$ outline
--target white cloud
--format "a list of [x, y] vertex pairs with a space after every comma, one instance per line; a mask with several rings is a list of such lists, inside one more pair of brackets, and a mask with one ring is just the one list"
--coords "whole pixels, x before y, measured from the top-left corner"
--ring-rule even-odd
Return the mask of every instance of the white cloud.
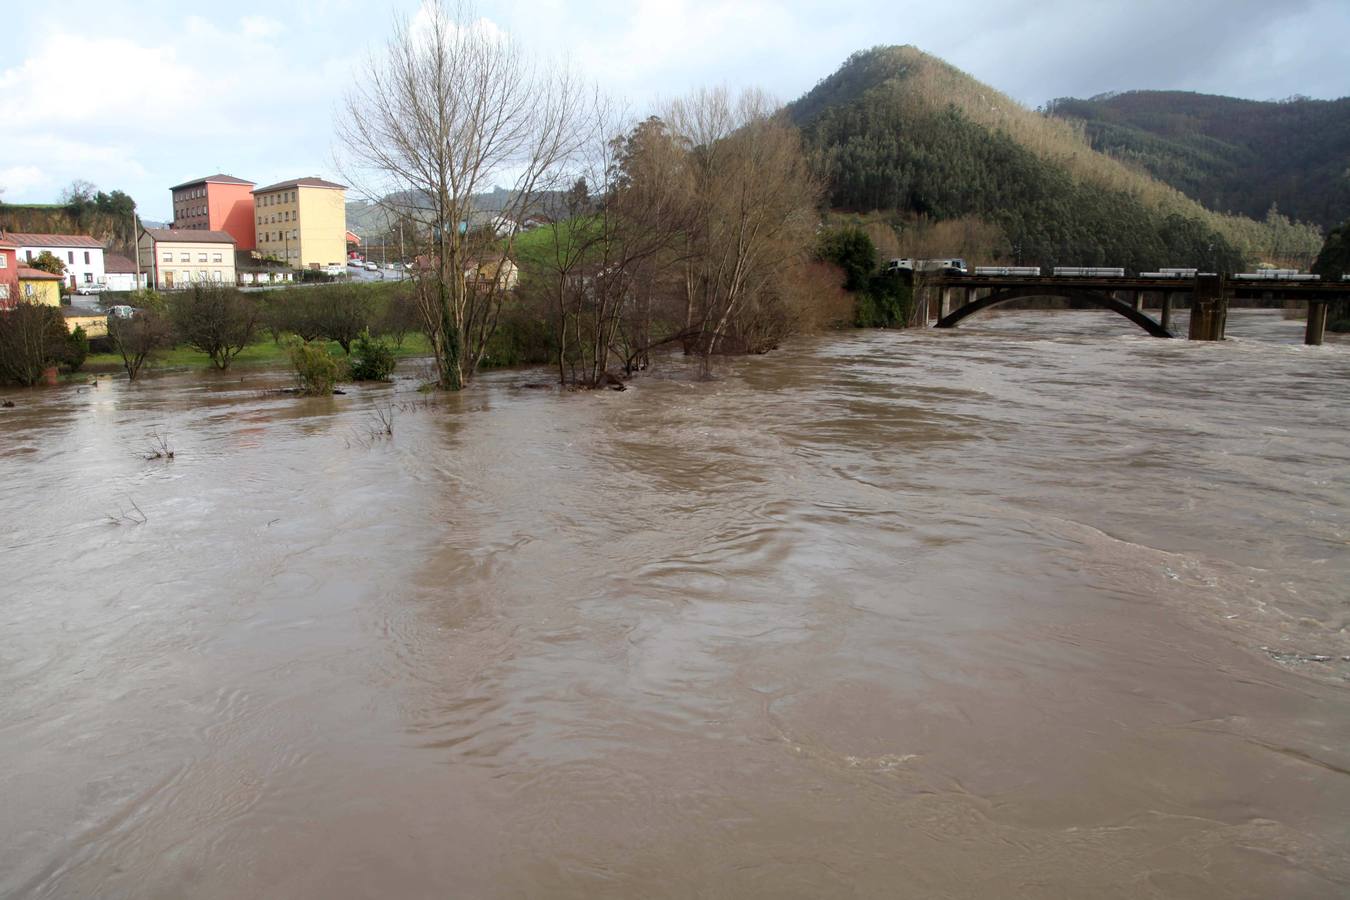
[[48, 183], [48, 176], [35, 165], [17, 165], [0, 169], [0, 189], [10, 193], [19, 192], [24, 192], [40, 188]]
[[248, 38], [263, 40], [267, 40], [277, 36], [283, 31], [283, 25], [276, 20], [263, 16], [245, 16], [240, 22], [243, 35]]

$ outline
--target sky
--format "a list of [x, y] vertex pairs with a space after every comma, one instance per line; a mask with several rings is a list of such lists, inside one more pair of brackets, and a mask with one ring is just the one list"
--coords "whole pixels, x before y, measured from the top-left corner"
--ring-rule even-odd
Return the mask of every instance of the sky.
[[[700, 86], [760, 87], [784, 102], [797, 98], [857, 50], [885, 44], [913, 44], [948, 61], [1032, 107], [1057, 97], [1136, 89], [1177, 89], [1276, 100], [1298, 94], [1327, 99], [1350, 95], [1350, 3], [1345, 0], [988, 0], [809, 2], [659, 0], [482, 0], [475, 12], [533, 53], [567, 62], [639, 115]], [[0, 201], [53, 203], [75, 178], [133, 195], [145, 219], [168, 220], [171, 186], [219, 171], [264, 184], [312, 174], [341, 181], [333, 122], [365, 63], [385, 45], [397, 17], [415, 17], [422, 0], [236, 0], [227, 4], [185, 0], [53, 0], [6, 11], [6, 53], [0, 56], [0, 96], [9, 112], [0, 128]]]

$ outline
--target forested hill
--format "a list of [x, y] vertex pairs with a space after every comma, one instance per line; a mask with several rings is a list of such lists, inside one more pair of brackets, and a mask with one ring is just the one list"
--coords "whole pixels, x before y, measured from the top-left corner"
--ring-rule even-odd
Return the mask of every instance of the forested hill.
[[885, 212], [905, 230], [918, 231], [931, 222], [958, 221], [966, 224], [961, 233], [981, 236], [976, 245], [950, 246], [947, 253], [1041, 265], [1113, 265], [1141, 271], [1176, 264], [1230, 271], [1262, 261], [1308, 264], [1321, 245], [1320, 234], [1276, 216], [1269, 223], [1215, 213], [1138, 169], [1092, 149], [1076, 124], [1030, 110], [938, 59], [909, 46], [876, 48], [854, 54], [841, 68], [787, 108], [799, 126], [836, 209]]
[[1083, 100], [1068, 98], [1053, 101], [1047, 108], [1056, 116], [1082, 122], [1092, 147], [1143, 167], [1155, 177], [1218, 210], [1261, 216], [1275, 203], [1285, 214], [1331, 228], [1350, 216], [1350, 97], [1328, 102], [1299, 98], [1276, 103], [1176, 91], [1135, 91]]

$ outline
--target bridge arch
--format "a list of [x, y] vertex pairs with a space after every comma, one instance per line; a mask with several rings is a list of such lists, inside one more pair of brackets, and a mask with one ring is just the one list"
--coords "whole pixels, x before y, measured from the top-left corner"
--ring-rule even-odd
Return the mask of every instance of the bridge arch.
[[952, 328], [971, 315], [1012, 300], [1039, 297], [1058, 297], [1077, 301], [1113, 311], [1127, 318], [1154, 337], [1172, 338], [1173, 334], [1156, 321], [1128, 304], [1104, 293], [1071, 286], [1028, 285], [996, 289], [990, 295], [963, 305], [939, 320], [935, 328]]

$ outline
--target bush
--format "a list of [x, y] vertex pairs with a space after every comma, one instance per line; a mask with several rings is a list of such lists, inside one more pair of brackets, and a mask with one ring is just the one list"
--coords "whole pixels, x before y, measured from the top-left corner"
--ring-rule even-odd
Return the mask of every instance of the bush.
[[268, 293], [263, 322], [276, 339], [288, 332], [297, 335], [306, 342], [322, 339], [337, 341], [346, 353], [351, 353], [352, 342], [372, 324], [378, 293], [373, 286], [342, 284], [289, 288]]
[[876, 246], [866, 232], [856, 226], [837, 229], [827, 229], [820, 235], [816, 258], [838, 265], [844, 272], [846, 279], [844, 288], [852, 293], [867, 290], [869, 279], [878, 266]]
[[393, 350], [383, 340], [373, 339], [368, 332], [363, 332], [353, 344], [353, 357], [350, 364], [351, 378], [356, 381], [388, 381], [397, 363]]
[[307, 343], [294, 338], [289, 348], [291, 364], [300, 380], [302, 394], [314, 396], [331, 395], [337, 382], [338, 372], [338, 364], [324, 345], [316, 343]]
[[904, 278], [896, 274], [879, 273], [872, 276], [869, 282], [867, 294], [870, 295], [872, 321], [868, 323], [858, 322], [865, 327], [905, 327], [908, 323], [912, 309], [913, 288]]
[[69, 335], [66, 329], [64, 318], [58, 308], [29, 302], [20, 302], [12, 309], [0, 314], [0, 381], [27, 386], [38, 384], [48, 368], [64, 361], [69, 351]]
[[82, 326], [78, 326], [67, 335], [65, 351], [62, 360], [68, 372], [75, 373], [82, 367], [90, 352], [90, 343], [87, 334]]
[[422, 318], [411, 289], [399, 283], [386, 297], [383, 308], [377, 319], [377, 330], [380, 335], [391, 337], [396, 347], [401, 348], [406, 335], [422, 328]]

